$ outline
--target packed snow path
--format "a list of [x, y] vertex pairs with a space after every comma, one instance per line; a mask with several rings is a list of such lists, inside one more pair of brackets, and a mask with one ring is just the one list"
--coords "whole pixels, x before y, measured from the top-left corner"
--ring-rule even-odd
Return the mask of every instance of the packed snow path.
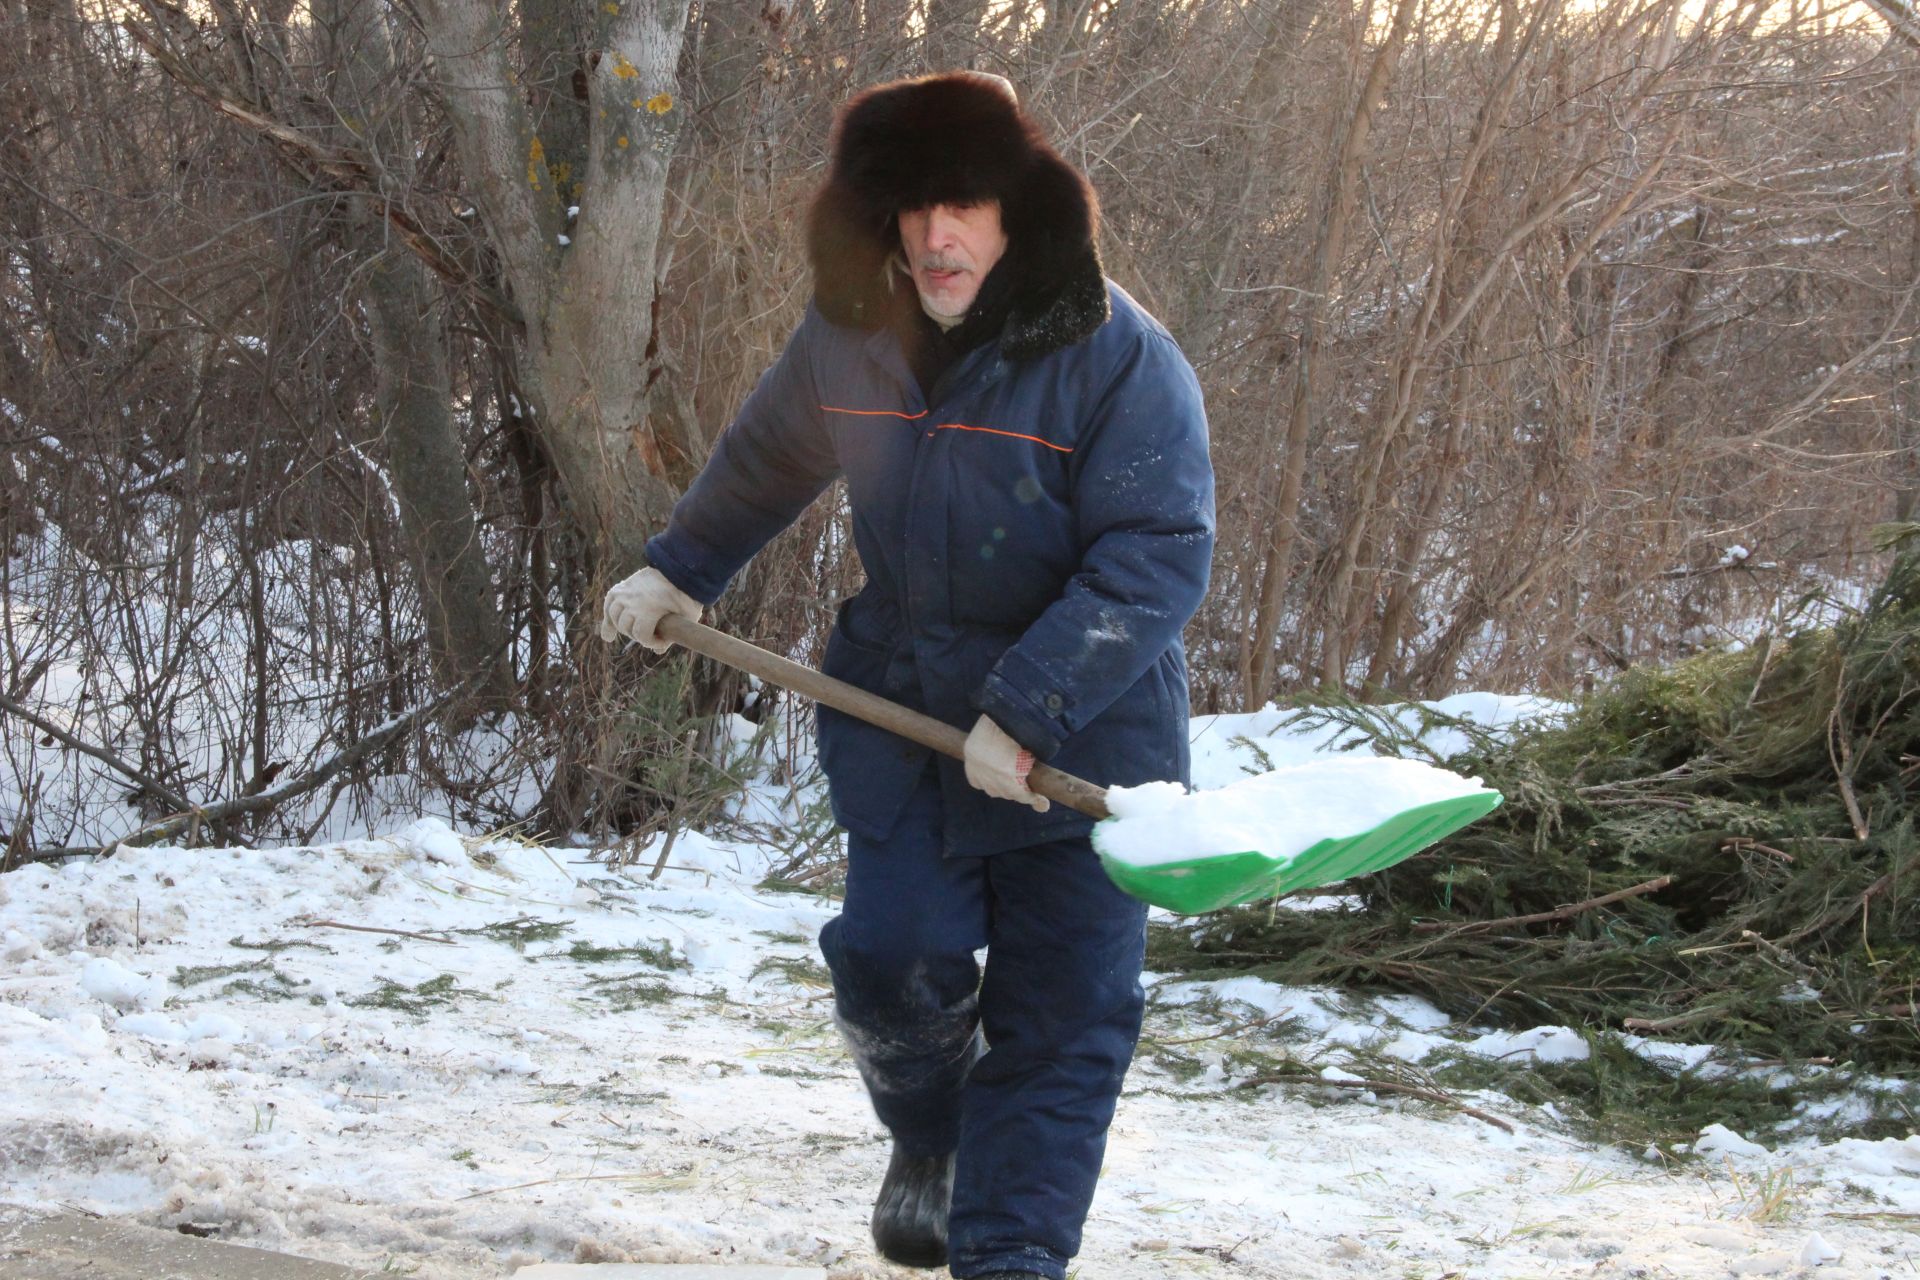
[[[839, 1276], [911, 1275], [876, 1260], [865, 1220], [887, 1147], [836, 1036], [814, 942], [831, 902], [756, 888], [768, 852], [683, 835], [657, 882], [562, 859], [580, 856], [507, 841], [466, 841], [428, 820], [387, 839], [275, 851], [153, 849], [0, 877], [0, 1043], [12, 1082], [0, 1105], [0, 1200], [81, 1208], [168, 1228], [195, 1223], [231, 1240], [424, 1278], [500, 1276], [547, 1259], [822, 1263]], [[1920, 1208], [1920, 1137], [1767, 1156], [1726, 1135], [1712, 1160], [1672, 1167], [1580, 1144], [1547, 1116], [1488, 1095], [1469, 1100], [1515, 1128], [1359, 1090], [1242, 1087], [1259, 1069], [1239, 1049], [1329, 1064], [1356, 1044], [1411, 1058], [1474, 1037], [1414, 1000], [1359, 1003], [1242, 979], [1226, 984], [1157, 983], [1143, 1049], [1122, 1102], [1078, 1272], [1088, 1277], [1720, 1277], [1739, 1274], [1913, 1275], [1920, 1241], [1899, 1227]], [[1496, 1036], [1491, 1052], [1552, 1054], [1571, 1034]], [[1219, 1034], [1267, 1018], [1260, 1035]]]

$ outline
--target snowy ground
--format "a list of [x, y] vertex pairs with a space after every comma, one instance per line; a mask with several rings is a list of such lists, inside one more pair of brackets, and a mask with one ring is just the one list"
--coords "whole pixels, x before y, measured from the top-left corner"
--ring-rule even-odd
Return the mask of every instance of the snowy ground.
[[[0, 1201], [76, 1207], [160, 1226], [206, 1224], [227, 1239], [427, 1278], [500, 1276], [541, 1260], [802, 1262], [830, 1266], [838, 1277], [904, 1275], [872, 1254], [865, 1220], [887, 1147], [834, 1032], [814, 941], [831, 901], [759, 888], [771, 851], [683, 835], [659, 880], [608, 871], [577, 852], [459, 835], [425, 819], [379, 839], [280, 850], [124, 850], [110, 859], [0, 876], [0, 1051], [10, 1085], [0, 1100]], [[1703, 1138], [1704, 1159], [1674, 1164], [1582, 1144], [1551, 1116], [1491, 1095], [1466, 1100], [1509, 1125], [1334, 1083], [1355, 1047], [1417, 1061], [1445, 1047], [1504, 1055], [1579, 1052], [1571, 1031], [1486, 1034], [1406, 998], [1367, 1002], [1240, 979], [1225, 985], [1155, 980], [1146, 1036], [1116, 1123], [1079, 1273], [1103, 1277], [1535, 1277], [1912, 1276], [1920, 1272], [1920, 1136], [1767, 1153], [1723, 1132]], [[1200, 772], [1226, 775], [1252, 739], [1275, 764], [1290, 756], [1277, 721], [1198, 722]], [[1248, 1087], [1248, 1046], [1324, 1067], [1328, 1087]]]

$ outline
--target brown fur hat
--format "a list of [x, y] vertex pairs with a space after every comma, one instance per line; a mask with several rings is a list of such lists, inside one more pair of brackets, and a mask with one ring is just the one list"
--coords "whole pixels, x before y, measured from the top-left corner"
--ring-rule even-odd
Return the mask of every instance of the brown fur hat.
[[1006, 80], [976, 72], [954, 72], [878, 85], [854, 97], [841, 111], [834, 131], [829, 175], [809, 210], [807, 240], [817, 304], [828, 320], [869, 329], [886, 323], [896, 296], [885, 265], [899, 247], [896, 217], [901, 210], [998, 200], [1009, 246], [1001, 269], [1010, 271], [1009, 318], [1003, 345], [1011, 358], [1029, 358], [1084, 337], [1107, 319], [1107, 299], [1096, 246], [1099, 204], [1088, 182], [1047, 143], [1035, 121], [1020, 108]]

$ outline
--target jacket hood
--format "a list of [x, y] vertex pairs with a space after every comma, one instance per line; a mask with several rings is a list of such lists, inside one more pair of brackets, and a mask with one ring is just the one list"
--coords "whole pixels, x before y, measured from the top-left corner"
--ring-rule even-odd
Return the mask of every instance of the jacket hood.
[[834, 130], [828, 178], [812, 202], [806, 236], [817, 307], [828, 320], [857, 328], [878, 329], [918, 303], [910, 279], [888, 265], [900, 248], [896, 219], [900, 210], [998, 200], [1008, 246], [996, 271], [1008, 271], [1011, 284], [1001, 350], [1012, 360], [1034, 359], [1087, 337], [1109, 318], [1109, 302], [1097, 249], [1098, 203], [1088, 181], [1053, 149], [998, 76], [956, 72], [880, 85], [860, 93], [842, 108]]

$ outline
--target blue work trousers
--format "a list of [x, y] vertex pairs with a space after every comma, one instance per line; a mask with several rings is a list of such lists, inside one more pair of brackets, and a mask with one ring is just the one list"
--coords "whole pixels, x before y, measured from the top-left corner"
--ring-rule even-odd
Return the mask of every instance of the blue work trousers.
[[[1053, 841], [981, 857], [942, 857], [938, 779], [930, 767], [889, 837], [878, 842], [851, 835], [843, 913], [822, 930], [821, 947], [835, 982], [836, 1015], [882, 1122], [909, 1156], [958, 1153], [948, 1236], [950, 1270], [960, 1279], [998, 1270], [1025, 1271], [1061, 1280], [1079, 1247], [1115, 1104], [1140, 1031], [1144, 1000], [1139, 978], [1144, 956], [1145, 906], [1112, 886], [1086, 838]], [[984, 978], [974, 952], [987, 947]]]

